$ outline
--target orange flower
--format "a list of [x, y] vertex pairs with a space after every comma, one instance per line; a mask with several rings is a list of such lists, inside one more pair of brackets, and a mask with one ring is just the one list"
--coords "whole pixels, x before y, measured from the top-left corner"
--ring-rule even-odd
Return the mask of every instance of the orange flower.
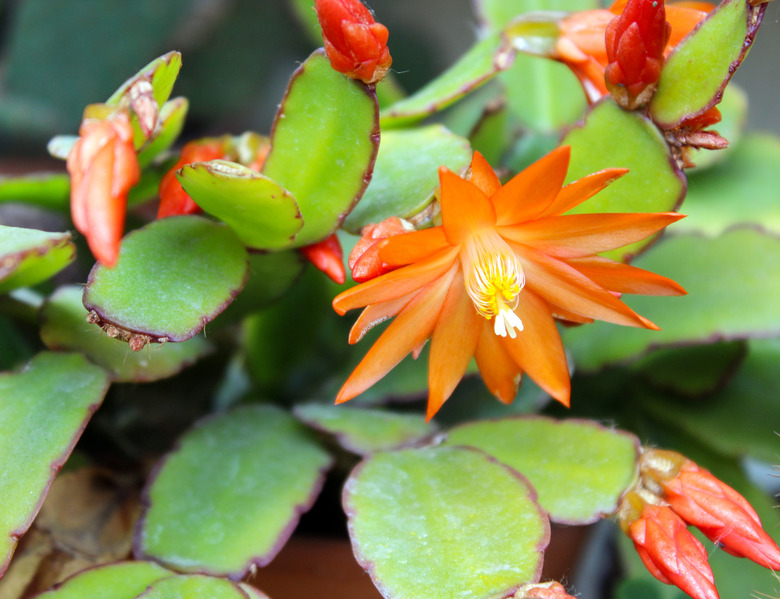
[[390, 33], [385, 26], [376, 22], [368, 9], [358, 0], [315, 0], [315, 6], [323, 34], [325, 49], [333, 69], [355, 79], [360, 80], [367, 84], [374, 84], [382, 79], [393, 62], [386, 44]]
[[197, 162], [204, 162], [225, 157], [225, 143], [222, 139], [204, 141], [200, 140], [187, 143], [182, 149], [179, 160], [169, 169], [160, 181], [159, 190], [160, 202], [157, 217], [162, 218], [178, 215], [201, 213], [201, 209], [184, 190], [176, 177], [176, 173], [185, 166]]
[[[609, 93], [605, 81], [605, 70], [610, 61], [607, 55], [606, 31], [608, 26], [626, 7], [628, 0], [617, 0], [610, 9], [599, 9], [574, 13], [559, 22], [560, 34], [555, 46], [555, 53], [552, 57], [565, 63], [579, 79], [590, 102], [594, 102]], [[709, 2], [679, 2], [665, 6], [666, 19], [671, 27], [670, 34], [663, 51], [663, 56], [667, 56], [671, 51], [714, 7]]]
[[395, 268], [387, 264], [382, 261], [379, 254], [384, 239], [397, 235], [407, 233], [415, 229], [411, 224], [397, 217], [391, 217], [378, 224], [366, 225], [361, 232], [361, 239], [355, 244], [348, 260], [348, 264], [351, 270], [353, 279], [357, 282], [365, 282]]
[[114, 266], [118, 258], [120, 243], [124, 227], [128, 191], [140, 180], [140, 170], [133, 142], [133, 132], [128, 114], [122, 110], [106, 119], [84, 119], [80, 129], [80, 136], [69, 153], [66, 165], [71, 178], [71, 214], [76, 229], [86, 236], [90, 250], [99, 261], [108, 266]]
[[399, 268], [344, 292], [334, 299], [334, 308], [340, 315], [353, 308], [366, 307], [351, 331], [349, 341], [354, 344], [376, 323], [396, 317], [342, 387], [335, 402], [345, 402], [371, 387], [410, 352], [417, 355], [430, 337], [428, 419], [433, 416], [454, 390], [473, 356], [489, 390], [506, 404], [513, 400], [523, 371], [561, 403], [569, 404], [570, 382], [566, 359], [554, 318], [586, 323], [598, 319], [624, 325], [658, 329], [655, 325], [631, 310], [614, 294], [684, 295], [682, 287], [663, 277], [596, 255], [647, 237], [682, 217], [676, 213], [563, 215], [627, 172], [624, 168], [600, 171], [562, 188], [569, 161], [569, 147], [562, 147], [549, 154], [502, 186], [489, 164], [475, 152], [468, 181], [445, 168], [440, 168], [442, 225], [384, 239], [378, 253], [383, 262]]
[[343, 284], [346, 279], [346, 274], [343, 262], [343, 251], [338, 236], [334, 233], [323, 241], [299, 248], [299, 252], [317, 268], [338, 284]]

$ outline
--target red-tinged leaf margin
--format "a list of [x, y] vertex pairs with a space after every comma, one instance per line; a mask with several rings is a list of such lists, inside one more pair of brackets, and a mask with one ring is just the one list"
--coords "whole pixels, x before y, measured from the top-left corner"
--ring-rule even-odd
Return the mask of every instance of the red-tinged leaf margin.
[[[373, 456], [367, 456], [353, 468], [342, 489], [342, 505], [348, 521], [348, 531], [354, 554], [357, 562], [370, 577], [376, 588], [385, 599], [400, 599], [390, 594], [388, 590], [376, 576], [376, 565], [362, 554], [355, 539], [353, 520], [356, 511], [350, 501], [351, 483]], [[551, 537], [551, 528], [548, 514], [540, 506], [535, 488], [525, 476], [508, 466], [500, 462], [488, 454], [473, 447], [459, 446], [449, 449], [469, 451], [484, 456], [487, 461], [495, 463], [505, 469], [525, 486], [528, 498], [536, 507], [539, 513], [541, 521], [546, 524], [546, 529], [535, 549], [540, 555], [539, 563], [536, 571], [528, 582], [538, 582], [541, 578], [544, 562], [544, 552], [548, 548]], [[505, 596], [509, 596], [517, 589], [507, 589]]]

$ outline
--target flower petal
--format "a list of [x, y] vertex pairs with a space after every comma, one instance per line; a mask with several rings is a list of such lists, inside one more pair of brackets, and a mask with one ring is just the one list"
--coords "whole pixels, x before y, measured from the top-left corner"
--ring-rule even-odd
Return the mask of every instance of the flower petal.
[[644, 239], [685, 216], [675, 213], [634, 213], [614, 214], [598, 213], [596, 214], [579, 214], [547, 217], [512, 227], [501, 227], [498, 231], [501, 236], [512, 241], [530, 246], [551, 256], [564, 259], [585, 257], [627, 245]]
[[636, 313], [612, 294], [564, 262], [548, 256], [529, 247], [516, 244], [511, 244], [519, 259], [526, 275], [526, 288], [535, 292], [551, 304], [551, 310], [556, 313], [556, 306], [580, 315], [621, 325], [658, 329], [653, 323]]
[[395, 319], [378, 339], [344, 384], [338, 394], [335, 403], [343, 403], [363, 392], [382, 378], [415, 348], [421, 345], [431, 334], [444, 302], [457, 266], [453, 265], [446, 274], [423, 289]]
[[544, 211], [540, 213], [539, 217], [553, 216], [562, 214], [582, 203], [616, 180], [628, 173], [629, 169], [619, 168], [609, 168], [586, 176], [563, 187], [553, 202]]
[[509, 337], [501, 338], [500, 341], [514, 361], [541, 387], [565, 406], [569, 406], [571, 385], [567, 362], [561, 339], [551, 314], [550, 305], [526, 287], [519, 295], [519, 302], [515, 312], [523, 322], [524, 330], [513, 339]]
[[498, 191], [501, 187], [501, 183], [493, 169], [481, 153], [475, 150], [470, 167], [470, 175], [469, 180], [480, 189], [483, 193], [489, 197]]
[[444, 234], [442, 227], [433, 227], [396, 236], [384, 240], [379, 250], [380, 259], [387, 264], [394, 266], [399, 266], [422, 260], [434, 253], [448, 246], [449, 244]]
[[409, 303], [416, 293], [416, 291], [396, 299], [367, 306], [360, 315], [351, 329], [348, 340], [349, 344], [354, 344], [360, 341], [363, 337], [370, 329], [384, 321], [395, 316]]
[[114, 266], [118, 257], [119, 247], [124, 227], [126, 204], [126, 197], [116, 197], [111, 194], [115, 158], [113, 145], [105, 145], [93, 156], [83, 181], [85, 197], [87, 241], [91, 251], [98, 260], [108, 266]]
[[454, 277], [444, 304], [433, 331], [429, 360], [429, 394], [426, 418], [430, 420], [450, 396], [465, 372], [475, 352], [484, 319], [477, 313], [471, 300], [467, 294], [462, 271], [458, 269]]
[[522, 370], [504, 347], [500, 337], [495, 334], [491, 321], [486, 321], [483, 325], [479, 340], [476, 348], [475, 357], [482, 378], [488, 390], [504, 404], [510, 404], [515, 398], [522, 376]]
[[494, 209], [487, 197], [474, 183], [465, 180], [445, 167], [440, 167], [439, 174], [441, 185], [441, 205], [442, 223], [445, 235], [450, 244], [455, 245], [460, 244], [475, 231], [492, 226], [496, 223], [496, 217]]
[[669, 296], [687, 295], [687, 293], [678, 283], [660, 275], [606, 258], [596, 256], [567, 261], [571, 266], [603, 288], [614, 292], [644, 295]]
[[385, 274], [350, 289], [338, 295], [333, 301], [334, 310], [341, 315], [352, 309], [395, 299], [420, 289], [446, 272], [452, 265], [458, 253], [458, 248], [450, 248], [434, 255], [422, 262], [416, 263]]
[[562, 187], [568, 167], [570, 155], [570, 146], [562, 146], [551, 152], [515, 176], [491, 197], [497, 217], [497, 225], [511, 225], [527, 221], [543, 212], [552, 204]]

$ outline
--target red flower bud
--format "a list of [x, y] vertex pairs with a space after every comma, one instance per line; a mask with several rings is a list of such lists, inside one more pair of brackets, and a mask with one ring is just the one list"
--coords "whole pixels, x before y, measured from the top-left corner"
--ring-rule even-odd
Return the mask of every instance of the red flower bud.
[[124, 227], [128, 191], [140, 180], [140, 170], [133, 142], [133, 132], [127, 112], [119, 112], [103, 120], [84, 119], [80, 129], [80, 137], [73, 146], [67, 158], [67, 169], [71, 177], [71, 214], [76, 229], [86, 236], [91, 251], [99, 261], [108, 266], [115, 266]]
[[655, 577], [665, 583], [675, 585], [695, 599], [718, 599], [718, 594], [714, 584], [714, 577], [708, 562], [707, 552], [700, 542], [688, 530], [684, 521], [668, 506], [647, 504], [642, 511], [640, 517], [628, 526], [628, 534], [633, 541], [642, 561]]
[[659, 79], [664, 60], [664, 52], [671, 33], [671, 26], [666, 20], [666, 14], [663, 0], [629, 0], [622, 14], [614, 19], [607, 25], [605, 37], [608, 62], [605, 73], [607, 87], [620, 105], [630, 110], [643, 106], [650, 100]]
[[413, 226], [407, 222], [397, 217], [391, 217], [378, 224], [368, 225], [361, 230], [362, 237], [353, 248], [348, 259], [348, 264], [351, 270], [353, 279], [357, 282], [364, 282], [395, 269], [381, 260], [379, 252], [382, 246], [382, 240], [414, 230]]
[[662, 483], [666, 499], [673, 510], [687, 522], [698, 527], [707, 538], [722, 545], [727, 552], [739, 557], [745, 557], [769, 569], [780, 570], [780, 549], [764, 530], [758, 515], [746, 499], [736, 491], [688, 459], [675, 477]]
[[372, 84], [382, 79], [391, 65], [392, 61], [387, 45], [389, 33], [385, 26], [376, 22], [367, 8], [358, 0], [315, 0], [315, 7], [322, 30], [325, 48], [333, 69], [355, 79], [359, 79], [367, 84]]
[[196, 214], [202, 211], [184, 190], [176, 177], [176, 171], [189, 164], [223, 158], [226, 155], [223, 140], [211, 140], [206, 142], [198, 141], [190, 142], [183, 147], [180, 158], [176, 163], [163, 177], [159, 186], [160, 204], [158, 210], [158, 218], [187, 214]]
[[299, 248], [299, 252], [317, 268], [329, 276], [332, 280], [338, 284], [344, 284], [346, 276], [343, 260], [343, 252], [337, 235], [334, 232], [331, 236], [320, 242]]
[[565, 587], [555, 580], [547, 583], [535, 583], [523, 585], [513, 596], [512, 599], [573, 599], [573, 597], [566, 592]]

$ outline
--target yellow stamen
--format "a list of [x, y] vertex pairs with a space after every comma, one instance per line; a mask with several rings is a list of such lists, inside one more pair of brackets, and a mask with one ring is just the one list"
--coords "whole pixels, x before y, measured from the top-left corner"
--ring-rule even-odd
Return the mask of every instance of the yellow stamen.
[[518, 264], [514, 254], [505, 241], [494, 230], [486, 230], [474, 234], [464, 245], [464, 249], [461, 253], [461, 262], [464, 274], [466, 290], [478, 313], [489, 320], [495, 317], [494, 330], [497, 335], [504, 337], [508, 334], [512, 338], [516, 338], [516, 330], [523, 331], [523, 323], [514, 311], [518, 304], [519, 294], [525, 283], [522, 267]]

